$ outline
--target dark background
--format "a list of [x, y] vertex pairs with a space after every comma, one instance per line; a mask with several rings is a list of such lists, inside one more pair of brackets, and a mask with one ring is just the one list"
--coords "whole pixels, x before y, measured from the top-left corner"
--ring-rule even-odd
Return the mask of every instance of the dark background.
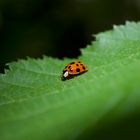
[[80, 53], [79, 48], [83, 48], [93, 40], [92, 34], [105, 31], [106, 30], [111, 29], [113, 24], [124, 24], [126, 20], [132, 21], [136, 21], [140, 20], [140, 0], [0, 0], [0, 44], [1, 48], [0, 55], [0, 71], [3, 72], [5, 63], [10, 62], [19, 58], [26, 58], [26, 56], [35, 57], [40, 57], [44, 54], [54, 57], [61, 58], [65, 57], [76, 58]]

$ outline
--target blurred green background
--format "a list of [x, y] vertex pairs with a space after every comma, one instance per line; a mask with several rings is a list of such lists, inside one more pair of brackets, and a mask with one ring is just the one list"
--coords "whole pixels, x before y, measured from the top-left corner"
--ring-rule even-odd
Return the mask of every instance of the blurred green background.
[[95, 34], [106, 30], [111, 29], [113, 24], [124, 24], [126, 20], [135, 21], [140, 20], [140, 0], [0, 0], [0, 44], [1, 48], [0, 55], [0, 71], [3, 72], [5, 63], [16, 60], [18, 58], [26, 58], [26, 56], [35, 57], [40, 57], [44, 54], [51, 56], [60, 58], [67, 57], [71, 58], [76, 57], [80, 54], [79, 48], [83, 48], [93, 40], [92, 34]]

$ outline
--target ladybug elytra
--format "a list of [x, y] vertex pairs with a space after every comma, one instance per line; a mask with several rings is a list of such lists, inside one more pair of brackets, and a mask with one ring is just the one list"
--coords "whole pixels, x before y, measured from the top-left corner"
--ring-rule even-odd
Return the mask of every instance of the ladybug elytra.
[[73, 78], [84, 73], [88, 71], [87, 66], [83, 63], [80, 61], [74, 61], [72, 62], [68, 64], [67, 64], [62, 73], [61, 78], [62, 81], [68, 80]]

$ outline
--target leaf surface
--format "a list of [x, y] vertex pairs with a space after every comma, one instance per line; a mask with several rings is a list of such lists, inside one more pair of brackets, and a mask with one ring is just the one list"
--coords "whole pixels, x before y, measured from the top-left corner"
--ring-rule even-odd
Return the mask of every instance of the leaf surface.
[[[0, 134], [1, 140], [39, 140], [60, 140], [87, 139], [90, 137], [103, 139], [104, 138], [117, 139], [116, 134], [117, 133], [118, 138], [128, 138], [139, 136], [140, 122], [139, 118], [140, 116], [140, 47], [140, 23], [131, 22], [127, 22], [125, 26], [114, 26], [112, 30], [96, 35], [96, 41], [87, 46], [87, 48], [81, 50], [83, 54], [78, 58], [81, 60], [87, 65], [89, 70], [88, 72], [73, 79], [65, 81], [61, 81], [60, 78], [61, 72], [65, 65], [73, 60], [70, 59], [60, 60], [44, 56], [42, 59], [33, 59], [29, 58], [26, 60], [20, 60], [10, 63], [9, 66], [10, 70], [5, 70], [5, 74], [0, 74]], [[137, 120], [132, 123], [133, 119]], [[125, 128], [127, 123], [127, 129]], [[133, 133], [128, 133], [130, 131]]]

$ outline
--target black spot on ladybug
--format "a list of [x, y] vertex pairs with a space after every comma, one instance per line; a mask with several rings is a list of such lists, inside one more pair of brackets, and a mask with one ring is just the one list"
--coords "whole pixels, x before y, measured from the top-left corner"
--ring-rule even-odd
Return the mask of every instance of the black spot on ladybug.
[[83, 66], [82, 62], [80, 65]]
[[85, 70], [85, 66], [81, 67]]
[[80, 69], [78, 68], [75, 70], [78, 72], [80, 72]]
[[79, 64], [76, 64], [76, 66], [79, 66]]
[[75, 62], [71, 62], [70, 64], [75, 64]]
[[71, 66], [68, 66], [68, 68], [71, 68]]
[[78, 63], [81, 63], [79, 60]]

